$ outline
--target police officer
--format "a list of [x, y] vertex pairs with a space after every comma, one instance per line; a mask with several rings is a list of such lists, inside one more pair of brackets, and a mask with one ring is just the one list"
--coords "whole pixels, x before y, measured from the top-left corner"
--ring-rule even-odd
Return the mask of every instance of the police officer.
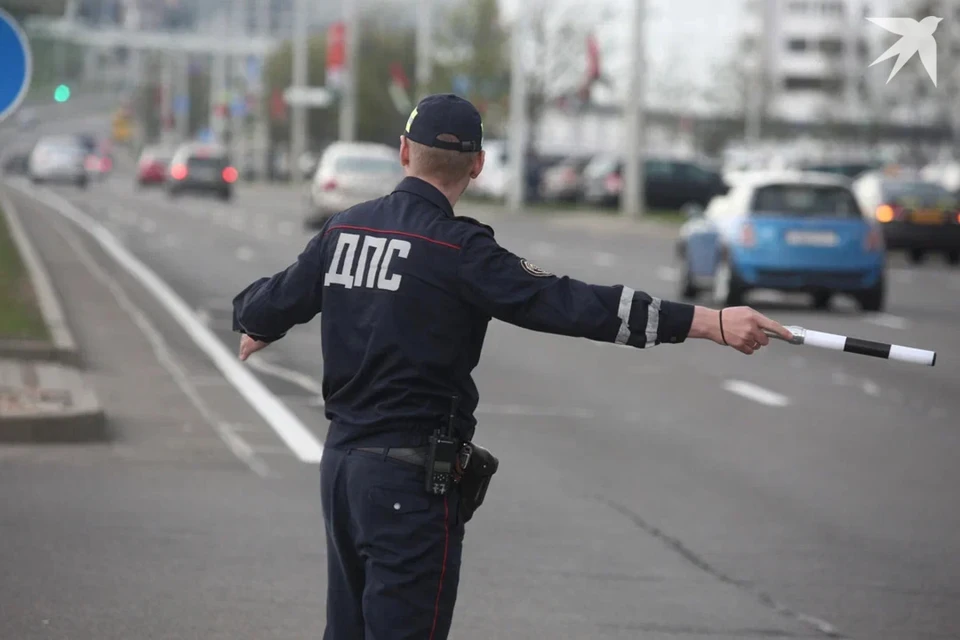
[[275, 275], [255, 281], [234, 299], [234, 330], [241, 333], [241, 360], [322, 312], [323, 391], [329, 427], [321, 467], [321, 496], [328, 552], [327, 640], [442, 640], [448, 637], [459, 583], [464, 520], [461, 492], [455, 487], [438, 496], [424, 488], [431, 440], [451, 410], [451, 397], [460, 398], [450, 430], [459, 443], [472, 440], [479, 394], [470, 374], [478, 362], [489, 320], [493, 318], [536, 331], [643, 348], [695, 338], [708, 339], [749, 354], [769, 343], [764, 328], [791, 337], [784, 327], [747, 307], [717, 310], [662, 300], [627, 286], [599, 286], [552, 274], [499, 246], [491, 227], [454, 213], [454, 205], [484, 166], [481, 116], [472, 104], [451, 94], [425, 97], [412, 112], [401, 137], [400, 160], [406, 175], [390, 195], [355, 206], [330, 218], [290, 267]]

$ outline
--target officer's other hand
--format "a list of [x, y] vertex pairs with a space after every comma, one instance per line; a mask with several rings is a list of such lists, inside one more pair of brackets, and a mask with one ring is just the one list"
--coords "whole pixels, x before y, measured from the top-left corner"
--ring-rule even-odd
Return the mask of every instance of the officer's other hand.
[[268, 343], [256, 340], [245, 334], [241, 336], [239, 351], [239, 359], [242, 361], [246, 361], [250, 355], [268, 346]]
[[788, 340], [792, 339], [792, 333], [782, 325], [749, 307], [741, 306], [722, 309], [722, 332], [721, 328], [721, 312], [703, 307], [696, 307], [691, 334], [695, 337], [709, 338], [718, 344], [729, 346], [748, 355], [769, 344], [770, 337], [763, 330], [769, 330]]

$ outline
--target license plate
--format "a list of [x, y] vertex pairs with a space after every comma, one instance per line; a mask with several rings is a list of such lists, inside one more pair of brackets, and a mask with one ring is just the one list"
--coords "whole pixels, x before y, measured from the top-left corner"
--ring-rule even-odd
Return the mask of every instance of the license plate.
[[216, 176], [214, 170], [206, 168], [199, 168], [193, 170], [194, 177], [201, 180], [211, 180]]
[[839, 245], [839, 238], [835, 233], [826, 232], [791, 231], [786, 233], [786, 241], [788, 245], [799, 246], [832, 247]]
[[911, 217], [911, 221], [918, 224], [942, 224], [945, 219], [944, 212], [937, 210], [915, 211]]

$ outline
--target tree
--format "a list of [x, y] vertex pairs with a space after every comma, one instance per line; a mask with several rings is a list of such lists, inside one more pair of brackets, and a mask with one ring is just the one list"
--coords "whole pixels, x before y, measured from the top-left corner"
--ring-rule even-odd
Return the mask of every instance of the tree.
[[440, 16], [436, 39], [438, 51], [430, 90], [434, 92], [455, 91], [478, 106], [484, 116], [485, 128], [488, 134], [499, 135], [503, 133], [503, 111], [509, 91], [510, 74], [509, 55], [509, 34], [502, 24], [497, 0], [469, 0], [451, 7]]
[[[415, 32], [409, 27], [391, 26], [386, 13], [373, 12], [361, 18], [358, 49], [357, 90], [357, 139], [381, 142], [395, 145], [409, 114], [398, 112], [392, 103], [388, 90], [391, 64], [399, 63], [408, 77], [413, 77]], [[291, 85], [292, 48], [290, 43], [286, 43], [266, 62], [265, 71], [267, 82], [266, 99], [275, 91], [282, 92]], [[336, 101], [331, 107], [310, 109], [308, 118], [311, 138], [317, 145], [338, 138], [338, 112]], [[309, 40], [309, 85], [324, 86], [326, 82], [326, 34], [315, 34]], [[272, 122], [271, 137], [275, 140], [289, 139], [289, 122]]]
[[524, 0], [525, 9], [530, 12], [529, 24], [532, 29], [525, 39], [529, 45], [531, 63], [528, 67], [528, 89], [527, 118], [530, 125], [531, 137], [525, 142], [528, 148], [536, 147], [536, 131], [548, 107], [560, 100], [574, 100], [586, 74], [588, 38], [600, 24], [611, 19], [612, 10], [601, 1], [585, 6], [581, 3], [561, 3], [556, 0]]

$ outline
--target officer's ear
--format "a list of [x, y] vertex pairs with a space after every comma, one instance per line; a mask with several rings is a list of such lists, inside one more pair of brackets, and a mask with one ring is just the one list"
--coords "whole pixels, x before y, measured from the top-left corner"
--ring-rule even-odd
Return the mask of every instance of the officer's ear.
[[470, 175], [471, 179], [477, 179], [482, 171], [484, 165], [485, 157], [485, 151], [481, 150], [476, 156], [474, 160], [473, 166]]
[[409, 166], [410, 160], [410, 154], [409, 145], [407, 140], [405, 136], [401, 135], [400, 138], [400, 149], [399, 154], [401, 166], [405, 167]]

